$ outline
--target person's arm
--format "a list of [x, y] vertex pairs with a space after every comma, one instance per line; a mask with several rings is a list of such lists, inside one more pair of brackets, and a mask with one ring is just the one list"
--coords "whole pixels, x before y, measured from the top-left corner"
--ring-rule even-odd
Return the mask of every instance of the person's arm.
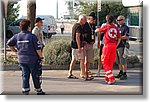
[[43, 58], [43, 55], [41, 50], [36, 50], [37, 53], [40, 58]]
[[98, 48], [100, 48], [100, 46], [101, 34], [100, 33], [96, 34], [98, 35]]
[[121, 42], [121, 38], [119, 38], [116, 46], [117, 48], [120, 43]]
[[129, 38], [129, 36], [121, 36], [121, 39], [124, 40], [128, 40]]
[[95, 34], [96, 32], [98, 36], [98, 48], [100, 48], [100, 43], [101, 35], [100, 28], [98, 28], [95, 30]]
[[123, 40], [128, 40], [129, 38], [129, 28], [127, 26], [125, 29], [125, 35], [120, 38]]
[[13, 46], [7, 46], [12, 50], [10, 51], [17, 52], [17, 49]]
[[7, 45], [11, 50], [12, 51], [17, 52], [17, 49], [15, 48], [17, 40], [16, 39], [16, 35], [15, 35], [7, 41]]
[[117, 39], [118, 41], [116, 47], [117, 48], [121, 41], [121, 35], [118, 29], [117, 32]]
[[37, 37], [34, 35], [33, 36], [33, 41], [34, 47], [40, 59], [41, 57], [42, 59], [43, 55], [41, 49], [41, 47]]
[[81, 53], [81, 49], [80, 40], [80, 36], [81, 34], [80, 33], [76, 33], [76, 38], [77, 44], [79, 51], [79, 53]]

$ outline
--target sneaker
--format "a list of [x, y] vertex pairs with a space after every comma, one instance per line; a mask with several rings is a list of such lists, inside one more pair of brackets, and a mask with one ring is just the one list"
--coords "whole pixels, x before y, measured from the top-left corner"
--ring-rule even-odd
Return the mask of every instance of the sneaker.
[[29, 95], [29, 92], [27, 91], [22, 91], [23, 95]]
[[36, 93], [38, 94], [36, 95], [45, 95], [45, 92], [41, 91]]
[[112, 80], [106, 83], [109, 85], [111, 85], [115, 83], [115, 80]]
[[111, 85], [115, 83], [115, 78], [109, 78], [109, 81], [106, 83], [109, 85]]
[[114, 77], [116, 78], [120, 78], [123, 74], [119, 72], [120, 73], [116, 76]]
[[105, 77], [105, 82], [108, 83], [109, 81], [109, 79], [106, 75]]
[[127, 75], [122, 75], [120, 78], [120, 80], [127, 80]]

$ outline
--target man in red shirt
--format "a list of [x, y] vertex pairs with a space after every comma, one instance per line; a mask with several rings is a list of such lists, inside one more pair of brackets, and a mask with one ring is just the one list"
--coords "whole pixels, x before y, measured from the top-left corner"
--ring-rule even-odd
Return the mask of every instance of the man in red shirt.
[[[114, 83], [115, 81], [115, 79], [112, 72], [114, 61], [115, 63], [116, 55], [116, 48], [119, 44], [121, 39], [120, 38], [121, 36], [118, 29], [115, 25], [114, 23], [113, 25], [114, 17], [110, 15], [107, 15], [107, 24], [105, 25], [101, 28], [96, 29], [95, 32], [104, 32], [104, 44], [101, 60], [104, 68], [105, 74], [105, 80], [109, 85]], [[117, 41], [118, 39], [118, 43]]]

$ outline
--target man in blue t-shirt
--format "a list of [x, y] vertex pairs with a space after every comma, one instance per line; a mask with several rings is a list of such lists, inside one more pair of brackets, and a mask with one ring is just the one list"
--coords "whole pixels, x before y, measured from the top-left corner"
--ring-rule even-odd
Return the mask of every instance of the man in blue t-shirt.
[[28, 95], [30, 90], [29, 80], [30, 76], [30, 72], [31, 73], [34, 85], [35, 90], [37, 93], [37, 95], [43, 95], [46, 93], [42, 91], [41, 86], [39, 75], [39, 62], [38, 64], [39, 59], [43, 59], [42, 53], [41, 50], [40, 44], [37, 37], [33, 34], [29, 31], [31, 31], [31, 26], [30, 28], [31, 22], [29, 20], [23, 19], [20, 23], [20, 27], [22, 31], [20, 33], [16, 34], [10, 39], [8, 40], [7, 44], [10, 48], [13, 51], [18, 52], [18, 61], [20, 66], [22, 70], [22, 82], [23, 80], [22, 90], [23, 94]]
[[119, 16], [118, 16], [117, 20], [118, 26], [121, 36], [121, 41], [117, 48], [117, 54], [116, 63], [118, 64], [120, 72], [119, 73], [116, 77], [117, 78], [119, 78], [121, 80], [126, 80], [127, 78], [126, 69], [127, 71], [127, 58], [125, 58], [123, 57], [125, 45], [127, 40], [129, 39], [129, 28], [125, 23], [125, 17], [121, 15]]

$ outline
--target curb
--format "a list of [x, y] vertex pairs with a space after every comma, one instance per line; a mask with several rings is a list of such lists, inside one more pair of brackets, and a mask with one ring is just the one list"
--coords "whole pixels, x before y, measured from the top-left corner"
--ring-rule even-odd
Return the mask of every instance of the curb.
[[[45, 70], [69, 70], [69, 65], [43, 65], [42, 69]], [[2, 67], [0, 70], [1, 71], [17, 71], [21, 70], [19, 66], [16, 64], [12, 65], [4, 65], [0, 66]], [[143, 67], [143, 63], [137, 63], [133, 64], [128, 64], [128, 68], [132, 68]], [[78, 64], [77, 63], [74, 70], [76, 70], [80, 69], [80, 65]], [[91, 65], [91, 69], [97, 69], [97, 65]], [[114, 69], [118, 69], [118, 66], [116, 65], [114, 65]]]

